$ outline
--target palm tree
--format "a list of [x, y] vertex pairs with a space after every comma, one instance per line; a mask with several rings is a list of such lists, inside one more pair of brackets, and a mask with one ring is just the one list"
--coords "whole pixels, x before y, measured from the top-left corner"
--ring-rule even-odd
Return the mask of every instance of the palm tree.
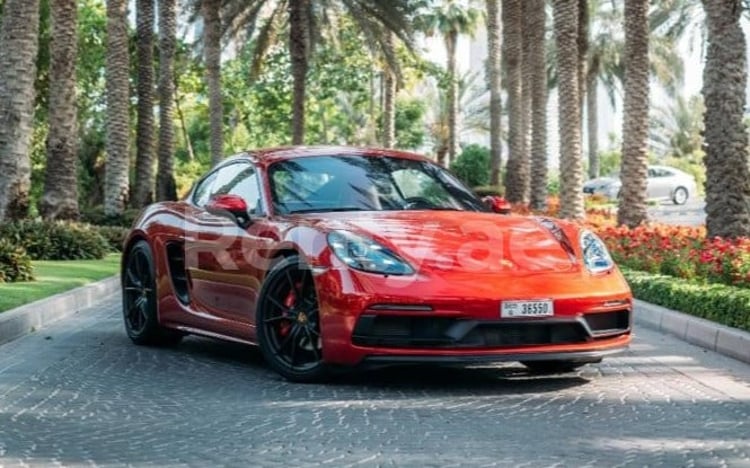
[[[389, 59], [393, 58], [386, 51], [387, 31], [391, 31], [410, 48], [412, 43], [412, 15], [422, 3], [411, 0], [227, 0], [222, 2], [224, 23], [222, 29], [227, 36], [233, 38], [247, 31], [249, 36], [254, 38], [254, 63], [251, 68], [256, 72], [260, 70], [267, 51], [277, 42], [279, 29], [288, 25], [288, 45], [291, 61], [291, 72], [293, 79], [293, 98], [291, 123], [293, 144], [304, 144], [305, 124], [305, 97], [307, 70], [315, 45], [325, 38], [325, 31], [336, 30], [341, 13], [347, 12], [361, 31], [366, 35], [373, 50]], [[285, 11], [287, 15], [287, 22], [280, 21]]]
[[584, 218], [584, 208], [582, 190], [581, 134], [581, 104], [579, 91], [578, 43], [578, 0], [553, 0], [554, 30], [557, 49], [558, 90], [559, 97], [558, 128], [561, 143], [560, 166], [561, 195], [560, 215], [565, 218]]
[[490, 100], [490, 126], [491, 172], [490, 183], [496, 186], [500, 184], [500, 172], [502, 161], [502, 93], [501, 78], [502, 74], [501, 57], [501, 27], [500, 0], [486, 0], [486, 13], [488, 44], [488, 65]]
[[521, 0], [503, 0], [502, 5], [503, 35], [503, 59], [506, 76], [506, 88], [508, 95], [508, 107], [509, 133], [508, 138], [509, 152], [504, 184], [506, 198], [513, 203], [522, 203], [526, 201], [528, 190], [528, 158], [525, 146], [526, 138], [524, 124], [525, 109], [523, 95], [522, 69], [523, 65], [523, 40], [522, 21], [523, 17]]
[[77, 219], [79, 215], [77, 185], [77, 136], [76, 77], [77, 37], [77, 13], [76, 0], [51, 0], [51, 23], [49, 93], [49, 131], [47, 139], [47, 163], [45, 175], [44, 192], [39, 208], [42, 216], [46, 219]]
[[525, 39], [529, 43], [528, 66], [529, 76], [524, 79], [530, 89], [532, 102], [531, 131], [531, 162], [530, 207], [535, 210], [542, 210], [546, 208], [547, 198], [547, 98], [547, 76], [545, 62], [545, 39], [546, 19], [544, 0], [526, 0], [527, 6], [527, 12], [524, 18], [525, 22]]
[[[621, 33], [624, 20], [622, 9], [606, 0], [591, 0], [589, 10], [591, 15], [589, 44], [586, 75], [586, 93], [589, 175], [592, 179], [599, 176], [598, 142], [598, 91], [601, 83], [608, 94], [610, 102], [616, 106], [618, 85], [624, 81], [624, 65], [623, 61], [624, 39]], [[662, 0], [649, 12], [649, 27], [650, 33], [649, 58], [651, 75], [672, 98], [682, 82], [684, 71], [682, 56], [676, 44], [689, 28], [686, 24], [696, 21], [694, 9], [690, 4], [691, 0]]]
[[223, 158], [223, 110], [221, 80], [221, 18], [220, 14], [221, 0], [202, 0], [201, 8], [205, 29], [204, 59], [206, 68], [206, 81], [208, 86], [209, 98], [210, 144], [212, 166], [216, 164]]
[[[386, 65], [384, 72], [383, 70], [384, 78], [383, 115], [383, 146], [386, 148], [392, 148], [395, 142], [395, 123], [397, 84], [397, 79], [396, 72]], [[395, 54], [395, 38], [393, 32], [387, 32], [385, 46], [389, 54]]]
[[447, 95], [449, 110], [448, 116], [449, 120], [448, 135], [447, 160], [439, 162], [447, 167], [457, 154], [459, 143], [459, 111], [458, 80], [456, 56], [458, 39], [460, 35], [473, 35], [480, 18], [480, 11], [470, 6], [466, 7], [456, 0], [445, 0], [441, 6], [423, 15], [420, 19], [421, 27], [430, 34], [438, 31], [444, 39], [447, 55], [448, 89]]
[[154, 138], [155, 134], [153, 113], [154, 99], [154, 50], [154, 0], [137, 0], [136, 7], [136, 19], [137, 29], [136, 33], [137, 65], [137, 104], [136, 158], [135, 183], [133, 189], [131, 203], [133, 207], [139, 208], [144, 206], [153, 200], [154, 180]]
[[702, 0], [707, 20], [707, 48], [702, 91], [706, 108], [705, 119], [705, 143], [707, 176], [706, 185], [706, 223], [709, 236], [718, 236], [732, 238], [750, 235], [750, 174], [748, 170], [748, 133], [743, 121], [745, 106], [747, 79], [746, 39], [740, 24], [741, 4], [740, 0]]
[[624, 13], [625, 21], [625, 77], [624, 88], [625, 92], [621, 173], [622, 185], [618, 210], [618, 223], [633, 227], [647, 220], [647, 188], [649, 89], [649, 54], [648, 0], [626, 0]]
[[174, 171], [174, 63], [176, 44], [176, 0], [158, 0], [159, 12], [159, 73], [158, 86], [159, 108], [158, 164], [156, 187], [157, 200], [173, 200], [177, 199]]
[[107, 130], [104, 209], [109, 216], [122, 213], [127, 203], [129, 183], [129, 64], [127, 18], [127, 0], [107, 0], [107, 42], [106, 65], [106, 94], [107, 98], [106, 119]]
[[695, 161], [700, 164], [703, 154], [704, 114], [706, 110], [701, 96], [697, 95], [686, 98], [680, 94], [676, 100], [670, 102], [668, 106], [660, 106], [655, 108], [650, 119], [649, 145], [653, 153], [659, 156]]
[[0, 26], [0, 93], [0, 220], [26, 217], [29, 208], [30, 166], [29, 149], [32, 130], [33, 105], [35, 96], [34, 81], [36, 73], [36, 61], [38, 46], [39, 14], [39, 0], [6, 0], [3, 8]]

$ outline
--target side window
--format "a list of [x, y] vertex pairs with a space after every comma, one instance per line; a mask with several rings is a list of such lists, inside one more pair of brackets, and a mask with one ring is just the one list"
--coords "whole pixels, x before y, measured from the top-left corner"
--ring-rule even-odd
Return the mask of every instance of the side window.
[[211, 190], [214, 183], [217, 177], [217, 172], [213, 172], [200, 182], [196, 188], [193, 195], [193, 203], [200, 207], [204, 207], [209, 200], [211, 195]]
[[259, 202], [260, 194], [256, 172], [254, 166], [248, 163], [235, 163], [218, 170], [218, 175], [211, 191], [211, 196], [222, 194], [228, 194], [240, 196], [247, 202], [248, 208], [251, 213], [257, 211]]

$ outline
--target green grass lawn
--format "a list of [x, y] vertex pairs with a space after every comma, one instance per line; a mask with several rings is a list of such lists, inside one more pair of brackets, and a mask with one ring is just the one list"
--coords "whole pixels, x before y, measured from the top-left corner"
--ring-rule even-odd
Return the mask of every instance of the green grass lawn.
[[120, 254], [111, 254], [101, 260], [61, 261], [37, 261], [33, 262], [36, 281], [30, 282], [0, 284], [0, 312], [8, 310], [62, 292], [115, 275], [119, 272]]

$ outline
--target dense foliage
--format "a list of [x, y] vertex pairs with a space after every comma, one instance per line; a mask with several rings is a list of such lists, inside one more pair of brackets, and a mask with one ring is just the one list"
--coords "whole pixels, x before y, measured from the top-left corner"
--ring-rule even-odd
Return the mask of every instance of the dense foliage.
[[30, 281], [34, 279], [33, 268], [31, 264], [31, 259], [23, 247], [19, 247], [10, 241], [0, 238], [0, 283], [5, 282], [13, 282]]
[[0, 239], [15, 245], [23, 247], [33, 260], [68, 260], [101, 259], [110, 251], [109, 243], [100, 233], [97, 228], [88, 225], [66, 222], [47, 222], [31, 220], [25, 220], [5, 223], [0, 226]]
[[706, 284], [702, 282], [688, 281], [670, 276], [625, 269], [623, 272], [636, 298], [672, 309], [717, 322], [728, 326], [750, 331], [750, 290], [721, 284]]

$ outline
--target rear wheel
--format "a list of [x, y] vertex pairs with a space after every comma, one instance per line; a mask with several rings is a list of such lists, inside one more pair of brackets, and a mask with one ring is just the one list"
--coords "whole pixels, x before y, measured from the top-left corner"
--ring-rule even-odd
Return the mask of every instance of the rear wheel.
[[686, 203], [688, 199], [689, 195], [687, 189], [683, 187], [679, 187], [675, 189], [673, 196], [673, 200], [674, 204], [678, 205], [682, 205]]
[[564, 360], [541, 360], [539, 361], [521, 361], [521, 363], [534, 373], [543, 374], [550, 374], [571, 372], [589, 363], [595, 362], [599, 362], [602, 360], [584, 362]]
[[183, 335], [179, 332], [162, 327], [158, 322], [156, 284], [156, 278], [153, 257], [148, 243], [142, 240], [136, 243], [128, 252], [122, 282], [123, 313], [126, 332], [133, 342], [140, 345], [159, 345], [166, 346], [178, 344]]
[[309, 382], [318, 381], [326, 377], [327, 370], [322, 357], [322, 342], [318, 301], [311, 273], [298, 256], [291, 256], [280, 260], [270, 270], [263, 286], [257, 312], [256, 323], [259, 345], [265, 359], [274, 370], [289, 380], [300, 382]]

